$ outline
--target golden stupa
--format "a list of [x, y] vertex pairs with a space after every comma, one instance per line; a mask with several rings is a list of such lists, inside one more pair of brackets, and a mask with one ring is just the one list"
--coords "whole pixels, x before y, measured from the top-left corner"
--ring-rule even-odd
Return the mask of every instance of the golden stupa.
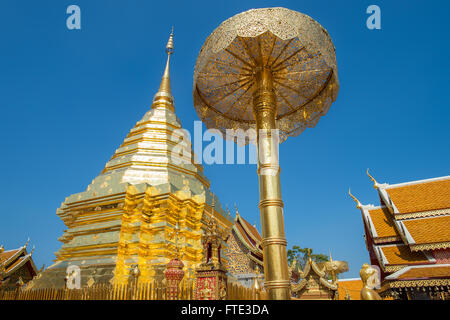
[[[56, 253], [56, 262], [36, 278], [31, 287], [63, 287], [68, 266], [80, 267], [81, 287], [89, 282], [123, 284], [128, 282], [132, 277], [131, 273], [137, 266], [140, 273], [139, 282], [143, 283], [162, 278], [167, 263], [174, 258], [177, 252], [184, 265], [185, 277], [190, 278], [194, 276], [194, 268], [203, 260], [203, 250], [201, 239], [206, 223], [213, 215], [220, 228], [231, 228], [233, 221], [230, 215], [222, 209], [218, 200], [210, 190], [210, 183], [203, 173], [202, 166], [193, 162], [194, 156], [189, 142], [180, 144], [180, 135], [177, 129], [182, 129], [181, 123], [175, 113], [174, 100], [171, 91], [169, 71], [170, 58], [174, 50], [172, 33], [166, 46], [167, 60], [159, 91], [155, 94], [151, 108], [132, 129], [101, 172], [84, 191], [68, 196], [56, 212], [68, 228], [59, 239], [64, 244]], [[178, 244], [174, 234], [178, 234]], [[177, 225], [179, 230], [174, 232]]]

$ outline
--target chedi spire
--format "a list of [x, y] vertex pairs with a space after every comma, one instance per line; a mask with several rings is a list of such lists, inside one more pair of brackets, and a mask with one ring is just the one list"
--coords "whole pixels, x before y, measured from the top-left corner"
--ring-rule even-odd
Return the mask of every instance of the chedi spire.
[[165, 68], [159, 89], [155, 95], [153, 101], [152, 108], [161, 107], [167, 107], [170, 109], [174, 110], [173, 102], [173, 98], [171, 93], [170, 76], [169, 70], [170, 62], [170, 56], [174, 53], [173, 34], [173, 28], [166, 46], [167, 60]]

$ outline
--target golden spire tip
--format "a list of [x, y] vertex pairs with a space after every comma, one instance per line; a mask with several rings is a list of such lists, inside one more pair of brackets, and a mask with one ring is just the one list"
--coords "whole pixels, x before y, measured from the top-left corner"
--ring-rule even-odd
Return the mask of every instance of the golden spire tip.
[[173, 53], [174, 51], [173, 34], [174, 34], [173, 31], [173, 27], [172, 25], [172, 30], [170, 35], [169, 38], [169, 39], [166, 46], [166, 53], [169, 55]]
[[166, 100], [170, 105], [169, 109], [173, 109], [173, 100], [171, 92], [170, 75], [169, 70], [170, 60], [170, 56], [174, 53], [173, 32], [173, 28], [171, 33], [169, 39], [166, 46], [167, 60], [160, 86], [158, 91], [154, 97], [153, 102], [162, 99]]

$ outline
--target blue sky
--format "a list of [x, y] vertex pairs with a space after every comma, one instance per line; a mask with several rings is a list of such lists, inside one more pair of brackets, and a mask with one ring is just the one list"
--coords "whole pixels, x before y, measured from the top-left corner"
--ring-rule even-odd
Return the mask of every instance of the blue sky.
[[[175, 26], [175, 50], [171, 70], [172, 88], [176, 104], [176, 112], [186, 129], [193, 130], [193, 120], [198, 120], [192, 101], [192, 77], [196, 57], [206, 37], [224, 20], [240, 12], [253, 8], [281, 6], [310, 15], [328, 30], [336, 47], [340, 86], [338, 99], [314, 129], [308, 129], [299, 137], [291, 138], [280, 146], [282, 191], [285, 204], [285, 221], [288, 246], [297, 245], [315, 248], [315, 252], [327, 253], [331, 250], [334, 258], [348, 261], [351, 269], [343, 277], [356, 277], [362, 264], [368, 261], [360, 214], [347, 194], [349, 186], [362, 203], [378, 204], [378, 196], [365, 172], [368, 167], [379, 182], [396, 183], [448, 175], [450, 162], [449, 47], [448, 1], [312, 1], [164, 1], [21, 1], [5, 0], [0, 3], [0, 132], [0, 200], [0, 242], [7, 248], [21, 246], [29, 236], [36, 247], [34, 258], [39, 269], [42, 264], [50, 265], [60, 244], [57, 240], [65, 227], [56, 214], [56, 210], [68, 195], [82, 191], [101, 170], [129, 131], [148, 109], [161, 79], [165, 57], [164, 49], [171, 26]], [[223, 205], [237, 203], [240, 213], [260, 227], [256, 165], [242, 165], [205, 165], [205, 172]], [[66, 8], [73, 3], [81, 7], [82, 29], [69, 31], [66, 27]], [[365, 9], [373, 3], [381, 7], [381, 30], [367, 30]]]

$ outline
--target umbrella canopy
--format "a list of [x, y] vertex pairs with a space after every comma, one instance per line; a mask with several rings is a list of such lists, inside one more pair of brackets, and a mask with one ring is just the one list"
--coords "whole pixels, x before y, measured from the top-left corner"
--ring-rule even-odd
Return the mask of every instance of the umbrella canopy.
[[276, 124], [280, 132], [280, 140], [284, 141], [287, 137], [299, 135], [306, 127], [314, 127], [321, 116], [326, 114], [330, 106], [336, 99], [339, 87], [334, 46], [326, 30], [318, 23], [307, 15], [283, 8], [252, 9], [238, 14], [222, 23], [206, 40], [197, 59], [194, 75], [194, 105], [200, 118], [208, 128], [218, 129], [225, 134], [227, 129], [244, 129], [255, 128], [255, 119], [253, 113], [253, 94], [255, 87], [255, 74], [259, 68], [268, 68], [272, 72], [277, 111]]

